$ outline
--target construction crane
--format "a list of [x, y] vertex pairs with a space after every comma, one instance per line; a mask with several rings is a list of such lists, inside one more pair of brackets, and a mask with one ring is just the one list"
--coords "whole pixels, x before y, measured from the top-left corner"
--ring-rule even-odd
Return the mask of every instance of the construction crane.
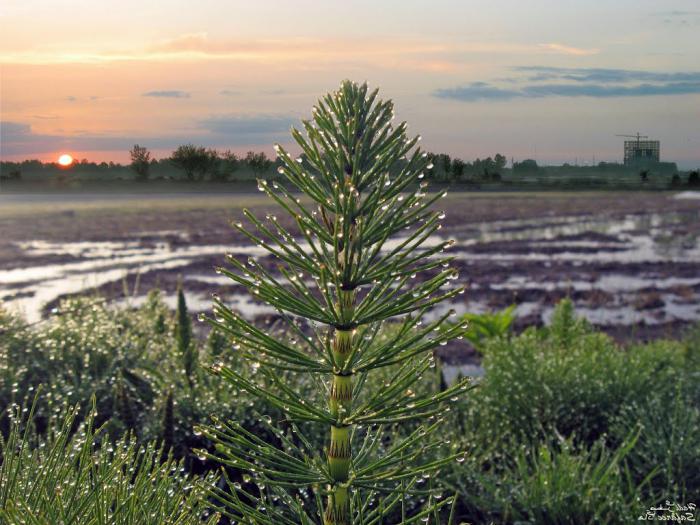
[[650, 138], [647, 136], [642, 136], [638, 131], [636, 135], [622, 134], [618, 134], [615, 136], [621, 137], [636, 138], [637, 140], [637, 144], [639, 145], [641, 137], [642, 138]]

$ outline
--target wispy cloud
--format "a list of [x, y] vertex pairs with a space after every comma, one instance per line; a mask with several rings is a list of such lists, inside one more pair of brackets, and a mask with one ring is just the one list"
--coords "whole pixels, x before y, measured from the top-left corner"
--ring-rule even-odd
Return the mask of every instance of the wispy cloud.
[[283, 95], [288, 93], [289, 92], [285, 89], [278, 88], [276, 89], [262, 89], [260, 92], [265, 95]]
[[285, 115], [254, 115], [250, 116], [232, 115], [219, 115], [203, 119], [198, 122], [199, 127], [230, 141], [241, 144], [247, 144], [265, 142], [278, 137], [287, 136], [289, 130], [292, 125], [299, 122], [298, 118]]
[[169, 39], [121, 48], [107, 47], [79, 50], [68, 47], [33, 47], [0, 54], [0, 61], [12, 64], [62, 64], [66, 63], [99, 64], [139, 61], [162, 62], [195, 61], [231, 61], [253, 63], [257, 65], [293, 63], [297, 67], [309, 68], [340, 67], [344, 64], [362, 64], [385, 68], [433, 72], [452, 72], [461, 69], [476, 55], [519, 55], [538, 56], [554, 54], [581, 56], [597, 54], [599, 49], [577, 47], [561, 42], [534, 43], [511, 40], [458, 41], [409, 36], [391, 37], [381, 35], [353, 38], [349, 37], [223, 38], [210, 35], [205, 32], [178, 35]]
[[[239, 146], [266, 147], [274, 140], [287, 140], [290, 126], [299, 122], [299, 119], [288, 115], [218, 115], [195, 121], [191, 121], [179, 131], [175, 130], [171, 135], [149, 136], [122, 134], [114, 134], [106, 135], [89, 132], [75, 133], [70, 135], [35, 132], [30, 124], [13, 121], [0, 121], [0, 144], [3, 157], [24, 156], [31, 157], [51, 152], [76, 150], [83, 151], [126, 151], [136, 143], [155, 149], [171, 149], [180, 144], [192, 142], [206, 146], [215, 147], [234, 148]], [[199, 129], [199, 133], [192, 133], [192, 124]]]
[[163, 98], [190, 98], [190, 93], [184, 91], [178, 90], [155, 90], [155, 91], [144, 92], [142, 96], [146, 97]]
[[651, 15], [661, 18], [664, 23], [670, 25], [683, 27], [700, 24], [700, 10], [668, 10], [656, 12]]
[[366, 58], [454, 51], [454, 46], [444, 45], [431, 40], [407, 38], [313, 38], [307, 37], [285, 38], [214, 38], [205, 33], [183, 34], [174, 38], [141, 46], [121, 49], [105, 48], [79, 52], [71, 49], [47, 48], [19, 50], [11, 53], [0, 53], [0, 61], [11, 63], [33, 64], [54, 63], [98, 63], [128, 61], [226, 60], [273, 63], [282, 61], [333, 60], [340, 58], [356, 60], [360, 57]]
[[525, 74], [524, 78], [512, 77], [501, 79], [501, 83], [473, 82], [452, 88], [439, 89], [433, 92], [434, 97], [471, 102], [481, 100], [507, 100], [520, 98], [567, 97], [587, 97], [600, 98], [684, 95], [700, 93], [700, 72], [661, 72], [619, 69], [591, 68], [567, 68], [540, 66], [519, 66], [510, 69]]
[[527, 86], [522, 90], [525, 96], [539, 97], [554, 96], [567, 96], [572, 97], [583, 96], [600, 98], [621, 97], [631, 97], [665, 95], [680, 95], [700, 93], [700, 82], [669, 82], [671, 83], [651, 84], [647, 83], [628, 86], [620, 85], [615, 86], [607, 85], [585, 84], [570, 85], [572, 84], [537, 85]]
[[305, 49], [317, 45], [318, 41], [307, 39], [287, 39], [283, 40], [267, 39], [230, 39], [212, 38], [205, 32], [200, 32], [181, 35], [152, 45], [147, 48], [145, 52], [157, 54], [177, 54], [188, 53], [204, 55], [235, 56], [243, 57], [263, 54], [272, 51], [278, 51], [287, 46], [297, 50]]
[[70, 135], [35, 132], [29, 124], [11, 121], [1, 121], [0, 126], [0, 143], [3, 156], [13, 156], [22, 155], [31, 157], [50, 152], [71, 150], [90, 151], [126, 151], [135, 143], [143, 144], [151, 148], [169, 148], [192, 140], [192, 137], [167, 137], [127, 136], [103, 135], [86, 132]]
[[97, 101], [101, 99], [102, 98], [94, 95], [77, 97], [77, 96], [70, 95], [65, 97], [65, 100], [72, 103], [79, 102], [83, 103], [86, 102], [93, 102]]
[[0, 124], [0, 138], [2, 143], [13, 142], [23, 139], [31, 134], [31, 126], [27, 124], [10, 121], [2, 121]]
[[666, 11], [662, 11], [655, 13], [659, 16], [700, 16], [700, 10], [670, 10]]
[[505, 89], [483, 82], [474, 82], [466, 85], [453, 88], [439, 89], [433, 92], [434, 96], [445, 99], [454, 99], [467, 102], [482, 100], [507, 100], [522, 96], [522, 92], [516, 89]]
[[679, 82], [659, 84], [641, 84], [629, 86], [614, 86], [594, 84], [548, 84], [530, 85], [517, 89], [507, 89], [483, 82], [478, 82], [453, 88], [441, 89], [434, 91], [434, 96], [445, 99], [453, 99], [468, 102], [483, 100], [505, 100], [517, 98], [539, 98], [556, 96], [561, 97], [588, 97], [601, 98], [696, 94], [700, 93], [700, 82]]
[[600, 53], [600, 50], [596, 48], [580, 48], [558, 43], [544, 43], [539, 45], [540, 48], [553, 53], [577, 56], [585, 56], [594, 55]]
[[538, 66], [519, 66], [511, 69], [519, 72], [532, 73], [528, 80], [534, 81], [549, 80], [563, 80], [581, 82], [621, 83], [634, 81], [647, 82], [691, 82], [700, 81], [700, 72], [661, 72], [608, 68], [569, 68]]

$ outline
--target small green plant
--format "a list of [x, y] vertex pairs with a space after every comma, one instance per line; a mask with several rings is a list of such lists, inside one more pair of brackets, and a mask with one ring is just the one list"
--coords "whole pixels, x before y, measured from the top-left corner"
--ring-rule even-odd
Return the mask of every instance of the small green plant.
[[640, 429], [639, 441], [627, 457], [627, 464], [630, 472], [636, 481], [651, 480], [647, 492], [658, 500], [695, 501], [700, 497], [700, 409], [688, 396], [688, 380], [697, 381], [678, 374], [672, 389], [658, 389], [643, 403], [637, 403], [624, 407], [615, 422], [611, 434], [620, 440], [626, 429], [639, 425]]
[[491, 339], [504, 336], [508, 334], [515, 319], [515, 305], [512, 305], [507, 308], [498, 312], [477, 314], [469, 313], [462, 315], [462, 320], [470, 326], [464, 335], [479, 352], [483, 352], [484, 344]]
[[485, 378], [469, 407], [470, 416], [467, 421], [479, 424], [493, 442], [509, 439], [525, 442], [558, 432], [565, 437], [574, 436], [590, 444], [609, 431], [613, 421], [623, 407], [642, 404], [651, 395], [650, 384], [657, 384], [659, 388], [668, 388], [677, 372], [683, 368], [684, 356], [681, 345], [650, 345], [622, 350], [607, 335], [595, 331], [585, 320], [576, 318], [571, 301], [565, 300], [557, 305], [550, 326], [539, 330], [529, 329], [520, 335], [509, 340], [498, 338], [490, 341], [484, 353]]
[[198, 362], [198, 349], [196, 344], [193, 340], [192, 331], [192, 322], [188, 310], [184, 293], [181, 282], [179, 282], [177, 292], [177, 321], [175, 329], [175, 337], [177, 344], [177, 350], [178, 354], [182, 360], [183, 368], [190, 390], [194, 389], [194, 377], [197, 370]]
[[[279, 262], [276, 271], [253, 257], [244, 262], [231, 255], [227, 259], [234, 268], [216, 270], [249, 289], [254, 297], [275, 307], [295, 335], [293, 340], [280, 340], [248, 321], [216, 297], [211, 325], [226, 333], [257, 374], [246, 378], [239, 370], [214, 363], [212, 371], [230, 383], [233, 392], [245, 392], [263, 399], [283, 415], [278, 421], [260, 414], [274, 439], [264, 439], [239, 425], [216, 418], [214, 425], [200, 430], [216, 443], [216, 454], [201, 454], [248, 473], [249, 485], [230, 483], [228, 490], [213, 490], [222, 503], [222, 511], [238, 522], [262, 524], [292, 523], [338, 525], [379, 523], [388, 521], [445, 523], [438, 511], [453, 500], [428, 481], [438, 469], [464, 455], [435, 434], [442, 422], [442, 414], [470, 387], [466, 379], [441, 392], [416, 393], [416, 385], [434, 364], [432, 349], [464, 334], [465, 325], [448, 323], [449, 313], [424, 324], [423, 315], [435, 304], [463, 292], [451, 282], [458, 277], [444, 252], [454, 241], [429, 242], [445, 214], [430, 208], [444, 194], [426, 195], [423, 177], [433, 164], [416, 146], [419, 137], [407, 138], [405, 123], [393, 126], [393, 103], [381, 100], [364, 85], [344, 81], [339, 90], [324, 97], [313, 110], [313, 119], [303, 122], [306, 136], [294, 128], [291, 133], [304, 154], [296, 158], [280, 146], [276, 147], [285, 184], [260, 180], [259, 187], [289, 215], [287, 221], [268, 214], [266, 223], [244, 209], [253, 229], [236, 222], [235, 227]], [[308, 378], [316, 391], [307, 397], [289, 385], [289, 373]], [[328, 429], [326, 450], [318, 450], [310, 437], [321, 425]], [[391, 318], [401, 320], [390, 338], [376, 337]], [[370, 381], [375, 371], [391, 369], [390, 377], [379, 384]], [[417, 424], [401, 430], [409, 420]]]
[[591, 448], [575, 446], [570, 439], [554, 444], [543, 443], [534, 450], [523, 450], [516, 455], [513, 469], [503, 477], [513, 482], [508, 495], [503, 501], [504, 513], [509, 521], [554, 525], [562, 523], [591, 524], [624, 522], [638, 514], [636, 498], [639, 488], [626, 480], [624, 459], [636, 443], [637, 433], [632, 433], [614, 452], [607, 449], [602, 441], [598, 441]]

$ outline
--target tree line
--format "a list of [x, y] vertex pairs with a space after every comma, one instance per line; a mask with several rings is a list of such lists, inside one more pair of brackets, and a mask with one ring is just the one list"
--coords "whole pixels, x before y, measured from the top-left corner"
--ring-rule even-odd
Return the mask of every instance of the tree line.
[[507, 160], [505, 156], [497, 152], [494, 157], [488, 157], [484, 159], [478, 158], [471, 162], [465, 161], [459, 158], [452, 158], [450, 155], [443, 153], [436, 154], [428, 153], [432, 167], [426, 172], [426, 177], [435, 181], [446, 182], [489, 181], [500, 181], [507, 164]]
[[[263, 176], [269, 178], [277, 177], [276, 169], [280, 161], [271, 159], [263, 152], [248, 151], [244, 156], [228, 150], [222, 151], [189, 143], [177, 147], [168, 157], [156, 159], [148, 148], [135, 144], [130, 150], [130, 163], [126, 165], [113, 162], [92, 162], [86, 159], [77, 160], [68, 168], [64, 168], [53, 162], [42, 162], [38, 160], [27, 160], [19, 162], [0, 162], [0, 181], [18, 181], [24, 178], [43, 180], [54, 179], [64, 181], [73, 173], [87, 179], [92, 177], [139, 181], [184, 179], [193, 182], [203, 181], [222, 182], [251, 180]], [[540, 166], [534, 159], [514, 160], [509, 168], [507, 158], [499, 153], [485, 158], [468, 161], [442, 153], [428, 153], [430, 168], [425, 170], [425, 179], [445, 183], [498, 183], [507, 175], [509, 179], [536, 175], [563, 176], [592, 174], [619, 173], [629, 171], [627, 167], [618, 163], [603, 162], [589, 166], [576, 166], [565, 163], [561, 166]], [[670, 175], [675, 172], [671, 181], [671, 186], [700, 186], [698, 171], [692, 171], [682, 178], [678, 173], [675, 163], [663, 163], [668, 165]], [[643, 183], [648, 179], [648, 170], [639, 173]], [[173, 167], [180, 172], [180, 176], [174, 176]]]
[[[187, 180], [194, 181], [200, 180], [225, 181], [232, 179], [234, 174], [242, 165], [246, 165], [257, 177], [268, 171], [278, 163], [268, 159], [264, 152], [258, 153], [248, 152], [245, 157], [240, 157], [228, 150], [223, 152], [191, 144], [178, 146], [169, 159], [172, 164], [183, 171]], [[455, 182], [479, 179], [487, 181], [499, 181], [508, 161], [504, 155], [497, 153], [493, 158], [477, 159], [471, 162], [466, 162], [458, 158], [452, 158], [446, 153], [437, 154], [429, 153], [431, 167], [425, 174], [428, 179], [446, 182]], [[132, 169], [140, 180], [148, 180], [151, 163], [151, 153], [144, 147], [136, 144], [130, 151]]]
[[156, 159], [146, 147], [136, 144], [129, 150], [131, 163], [125, 164], [111, 162], [93, 162], [86, 159], [76, 159], [69, 167], [63, 167], [54, 162], [44, 162], [32, 159], [17, 162], [5, 161], [0, 162], [0, 180], [9, 181], [34, 180], [40, 181], [47, 180], [65, 181], [71, 178], [103, 180], [135, 180], [139, 181], [183, 179], [189, 181], [199, 181], [208, 180], [222, 182], [237, 180], [249, 180], [270, 172], [276, 163], [263, 152], [250, 151], [242, 156], [228, 150], [221, 151], [192, 144], [179, 145], [168, 157]]
[[[249, 151], [245, 156], [240, 156], [228, 150], [222, 152], [209, 148], [192, 144], [179, 145], [167, 160], [174, 166], [182, 171], [187, 181], [199, 181], [207, 179], [214, 181], [224, 182], [232, 179], [239, 169], [246, 166], [257, 176], [269, 171], [275, 162], [267, 157], [266, 153]], [[149, 179], [153, 162], [151, 154], [147, 148], [136, 144], [130, 151], [131, 162], [130, 167], [135, 172], [137, 180], [145, 180]]]

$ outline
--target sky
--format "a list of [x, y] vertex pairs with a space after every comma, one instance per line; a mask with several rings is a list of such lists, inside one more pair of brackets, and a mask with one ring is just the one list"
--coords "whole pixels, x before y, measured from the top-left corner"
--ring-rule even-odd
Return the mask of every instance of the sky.
[[622, 160], [622, 134], [640, 133], [661, 141], [661, 157], [684, 168], [700, 167], [700, 3], [696, 0], [637, 1], [513, 0], [344, 0], [197, 0], [119, 0], [3, 0], [0, 6], [0, 152], [3, 160], [34, 158], [51, 161], [63, 153], [95, 161], [128, 161], [128, 150], [135, 142], [150, 148], [157, 158], [167, 156], [177, 145], [190, 142], [241, 153], [250, 150], [272, 152], [273, 143], [291, 144], [289, 129], [310, 116], [312, 104], [347, 78], [379, 88], [381, 97], [394, 100], [397, 118], [409, 122], [409, 132], [422, 135], [424, 148], [470, 160], [500, 153], [511, 159], [533, 158], [542, 164], [568, 162], [582, 164]]

